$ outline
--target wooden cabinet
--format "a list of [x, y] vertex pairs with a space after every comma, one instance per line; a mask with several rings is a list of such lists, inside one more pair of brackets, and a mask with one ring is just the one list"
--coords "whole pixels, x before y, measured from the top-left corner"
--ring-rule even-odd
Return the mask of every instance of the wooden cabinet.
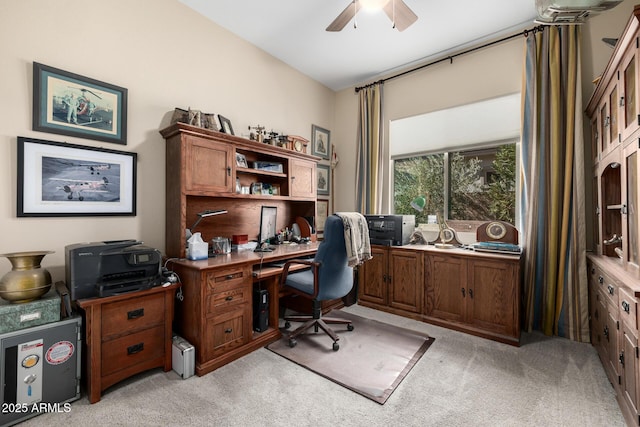
[[423, 277], [423, 257], [419, 252], [397, 247], [387, 247], [372, 245], [372, 252], [373, 258], [358, 267], [359, 287], [359, 293], [358, 297], [362, 305], [378, 308], [398, 314], [407, 315], [414, 317], [421, 313], [422, 308], [423, 286], [419, 279]]
[[592, 124], [597, 122], [595, 136], [592, 125], [592, 139], [596, 151], [593, 157], [594, 201], [594, 238], [593, 253], [588, 255], [591, 339], [598, 352], [606, 372], [615, 390], [618, 401], [628, 425], [640, 425], [639, 400], [639, 389], [640, 361], [638, 352], [638, 331], [637, 304], [640, 297], [640, 254], [638, 246], [640, 239], [640, 220], [638, 216], [638, 202], [640, 198], [640, 189], [638, 184], [640, 125], [640, 117], [638, 109], [640, 76], [638, 63], [640, 51], [640, 6], [635, 6], [632, 16], [617, 43], [611, 58], [587, 106], [586, 112]]
[[425, 257], [426, 283], [424, 312], [427, 320], [434, 323], [508, 343], [517, 345], [520, 335], [519, 308], [519, 258], [495, 259], [481, 257], [446, 255], [448, 254], [427, 253]]
[[174, 284], [167, 287], [158, 287], [143, 291], [135, 292], [109, 297], [80, 300], [77, 303], [84, 315], [85, 332], [86, 336], [84, 353], [88, 396], [91, 404], [100, 400], [102, 391], [128, 377], [152, 368], [160, 367], [167, 371], [172, 369], [171, 351], [174, 299], [175, 291], [178, 285]]
[[[252, 240], [258, 239], [260, 218], [260, 205], [277, 207], [276, 228], [283, 229], [292, 225], [297, 217], [316, 217], [316, 166], [320, 158], [291, 150], [181, 123], [176, 123], [160, 132], [166, 140], [166, 209], [165, 214], [166, 256], [182, 258], [186, 256], [186, 232], [198, 219], [198, 213], [209, 210], [226, 210], [228, 214], [211, 217], [199, 222], [194, 232], [200, 232], [204, 240], [208, 241], [217, 236], [230, 237], [234, 234], [245, 234]], [[249, 194], [242, 189], [249, 189]], [[264, 189], [258, 193], [257, 188]]]
[[520, 313], [519, 309], [520, 287], [520, 257], [505, 255], [480, 254], [459, 249], [443, 250], [428, 246], [387, 247], [372, 245], [372, 259], [359, 266], [358, 276], [359, 280], [358, 293], [359, 304], [365, 306], [459, 330], [510, 344], [518, 345], [520, 334]]
[[253, 341], [252, 314], [252, 270], [250, 265], [243, 264], [236, 266], [217, 268], [191, 268], [183, 264], [177, 264], [173, 267], [183, 282], [183, 299], [176, 307], [176, 329], [179, 335], [196, 347], [196, 362], [195, 371], [197, 375], [203, 375], [250, 351], [248, 345]]

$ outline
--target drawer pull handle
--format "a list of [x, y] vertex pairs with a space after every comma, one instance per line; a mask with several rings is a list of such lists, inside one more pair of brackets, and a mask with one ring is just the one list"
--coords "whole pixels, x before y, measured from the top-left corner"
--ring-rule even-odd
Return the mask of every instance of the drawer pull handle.
[[598, 278], [598, 282], [601, 284], [605, 283], [604, 282], [604, 280], [603, 276], [599, 276]]
[[465, 288], [461, 288], [462, 297], [465, 298]]
[[127, 350], [127, 354], [130, 355], [135, 354], [141, 352], [144, 348], [144, 343], [139, 343], [128, 347]]
[[608, 285], [608, 291], [610, 295], [613, 295], [614, 293], [614, 287], [612, 285]]
[[630, 312], [630, 304], [626, 301], [623, 300], [621, 304], [622, 307], [625, 312], [628, 313]]
[[228, 296], [224, 299], [227, 301], [231, 301], [233, 300], [233, 296]]
[[132, 310], [127, 313], [127, 316], [128, 320], [139, 318], [144, 316], [144, 308], [140, 308], [138, 309]]
[[229, 334], [233, 332], [233, 329], [232, 328], [228, 328], [223, 331], [227, 334]]
[[226, 280], [230, 280], [234, 278], [234, 275], [232, 274], [226, 275]]

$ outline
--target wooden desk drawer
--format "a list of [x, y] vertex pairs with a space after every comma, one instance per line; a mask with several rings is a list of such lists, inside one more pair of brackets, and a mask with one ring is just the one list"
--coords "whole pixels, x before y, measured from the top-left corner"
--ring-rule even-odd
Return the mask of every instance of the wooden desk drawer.
[[164, 326], [160, 326], [141, 331], [131, 334], [103, 343], [101, 357], [102, 375], [103, 377], [122, 369], [160, 357], [164, 356], [165, 333]]
[[209, 319], [206, 326], [205, 347], [205, 353], [204, 357], [208, 359], [216, 357], [234, 348], [241, 346], [247, 342], [251, 333], [251, 327], [250, 309], [244, 308], [239, 310], [231, 311]]
[[217, 314], [227, 309], [232, 309], [238, 305], [251, 303], [251, 295], [252, 279], [249, 268], [243, 269], [227, 269], [214, 272], [207, 275], [207, 291], [204, 308], [206, 315]]
[[113, 337], [158, 325], [164, 323], [165, 315], [164, 296], [161, 292], [157, 294], [140, 297], [113, 303], [105, 304], [102, 310], [102, 333], [103, 341], [107, 340]]
[[637, 331], [637, 301], [635, 297], [628, 292], [623, 288], [619, 288], [620, 304], [619, 306], [620, 310], [620, 319], [628, 325], [632, 329]]

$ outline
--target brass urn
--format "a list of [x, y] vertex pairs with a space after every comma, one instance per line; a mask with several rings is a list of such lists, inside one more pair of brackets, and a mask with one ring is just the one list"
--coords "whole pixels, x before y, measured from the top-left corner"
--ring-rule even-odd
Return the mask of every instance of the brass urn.
[[53, 253], [53, 251], [33, 251], [29, 252], [20, 252], [1, 254], [0, 257], [4, 257], [8, 258], [12, 265], [12, 270], [6, 273], [0, 280], [0, 297], [12, 303], [23, 303], [35, 300], [48, 292], [51, 287], [52, 280], [49, 272], [40, 265], [45, 255]]

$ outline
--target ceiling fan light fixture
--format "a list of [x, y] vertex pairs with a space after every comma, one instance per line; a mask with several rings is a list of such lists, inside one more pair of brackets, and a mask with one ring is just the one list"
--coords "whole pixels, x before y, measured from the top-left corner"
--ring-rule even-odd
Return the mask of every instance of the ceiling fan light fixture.
[[376, 11], [384, 9], [382, 8], [391, 0], [358, 0], [361, 4], [362, 8], [371, 11]]

